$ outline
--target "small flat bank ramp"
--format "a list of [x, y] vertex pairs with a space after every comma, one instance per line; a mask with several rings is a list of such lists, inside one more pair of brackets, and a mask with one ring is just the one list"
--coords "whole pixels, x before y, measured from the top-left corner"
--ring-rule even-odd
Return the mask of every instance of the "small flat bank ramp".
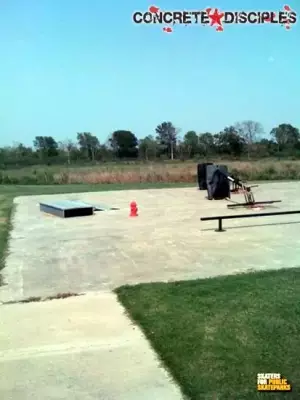
[[79, 201], [80, 200], [63, 200], [65, 201], [47, 202], [40, 203], [40, 211], [45, 213], [54, 215], [63, 218], [77, 217], [84, 216], [88, 216], [93, 215], [95, 211], [99, 211], [118, 210], [118, 208], [108, 206], [103, 204], [101, 206], [100, 204], [94, 205]]

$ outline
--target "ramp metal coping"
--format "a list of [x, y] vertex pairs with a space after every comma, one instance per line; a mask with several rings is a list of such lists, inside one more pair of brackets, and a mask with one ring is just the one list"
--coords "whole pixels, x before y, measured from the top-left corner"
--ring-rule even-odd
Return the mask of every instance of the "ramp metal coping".
[[240, 214], [236, 215], [228, 215], [209, 217], [203, 217], [199, 219], [202, 221], [209, 221], [218, 220], [218, 229], [214, 230], [217, 232], [224, 232], [222, 225], [222, 221], [225, 219], [239, 219], [243, 218], [262, 217], [272, 216], [287, 215], [300, 214], [300, 210], [296, 210], [298, 211], [283, 211], [279, 212], [263, 213]]
[[61, 210], [67, 210], [77, 208], [86, 208], [87, 206], [91, 207], [92, 206], [85, 203], [79, 201], [77, 202], [69, 200], [61, 200], [63, 201], [48, 202], [44, 202], [39, 204], [42, 205], [52, 207], [54, 207]]
[[76, 204], [80, 204], [84, 206], [93, 207], [95, 211], [99, 211], [120, 210], [116, 207], [111, 207], [105, 204], [92, 204], [80, 201], [81, 200], [71, 200]]

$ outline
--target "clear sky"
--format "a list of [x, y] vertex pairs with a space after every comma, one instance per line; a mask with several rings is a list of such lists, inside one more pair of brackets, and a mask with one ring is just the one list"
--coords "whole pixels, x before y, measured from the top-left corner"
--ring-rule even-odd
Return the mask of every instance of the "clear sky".
[[[253, 9], [278, 11], [286, 3], [276, 0], [224, 0], [210, 3], [199, 0], [159, 0], [154, 2], [139, 0], [5, 0], [0, 0], [0, 145], [11, 145], [14, 141], [31, 145], [35, 135], [52, 135], [56, 140], [75, 139], [77, 132], [88, 131], [96, 135], [102, 144], [114, 130], [121, 129], [132, 130], [139, 138], [154, 133], [157, 125], [165, 120], [173, 122], [184, 133], [189, 130], [217, 132], [227, 125], [246, 119], [261, 121], [267, 134], [272, 127], [282, 122], [291, 123], [300, 128], [300, 21], [289, 32], [280, 26], [225, 26], [224, 32], [217, 32], [210, 27], [194, 26], [176, 26], [172, 34], [163, 33], [160, 26], [134, 25], [131, 20], [133, 11], [145, 10], [153, 4], [163, 9], [203, 9], [208, 6], [231, 10]], [[300, 5], [297, 0], [287, 3], [297, 12], [300, 20]]]

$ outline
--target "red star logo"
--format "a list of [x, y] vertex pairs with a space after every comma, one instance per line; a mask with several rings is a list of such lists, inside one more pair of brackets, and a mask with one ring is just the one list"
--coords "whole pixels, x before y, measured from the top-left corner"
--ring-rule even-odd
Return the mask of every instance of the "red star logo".
[[174, 30], [170, 27], [165, 27], [164, 26], [163, 31], [167, 33], [172, 33], [173, 31]]
[[216, 9], [215, 10], [213, 14], [210, 14], [211, 9], [206, 9], [207, 13], [211, 21], [210, 26], [212, 26], [216, 24], [220, 26], [222, 26], [222, 24], [221, 20], [224, 16], [224, 13], [218, 11], [220, 10]]

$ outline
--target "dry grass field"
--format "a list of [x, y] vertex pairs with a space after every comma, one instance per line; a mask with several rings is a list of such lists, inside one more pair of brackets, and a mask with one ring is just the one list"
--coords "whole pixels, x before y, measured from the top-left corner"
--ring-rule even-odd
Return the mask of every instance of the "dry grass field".
[[[196, 180], [196, 170], [197, 162], [183, 162], [173, 161], [175, 162], [147, 163], [110, 163], [84, 167], [80, 166], [37, 166], [11, 170], [7, 170], [0, 172], [0, 182], [4, 184], [109, 184], [148, 183], [194, 183]], [[245, 161], [222, 161], [214, 160], [215, 163], [221, 163], [227, 165], [231, 174], [237, 175], [242, 179], [251, 181], [258, 180], [289, 180], [300, 179], [300, 160], [292, 161], [285, 160], [281, 161], [275, 160]]]

